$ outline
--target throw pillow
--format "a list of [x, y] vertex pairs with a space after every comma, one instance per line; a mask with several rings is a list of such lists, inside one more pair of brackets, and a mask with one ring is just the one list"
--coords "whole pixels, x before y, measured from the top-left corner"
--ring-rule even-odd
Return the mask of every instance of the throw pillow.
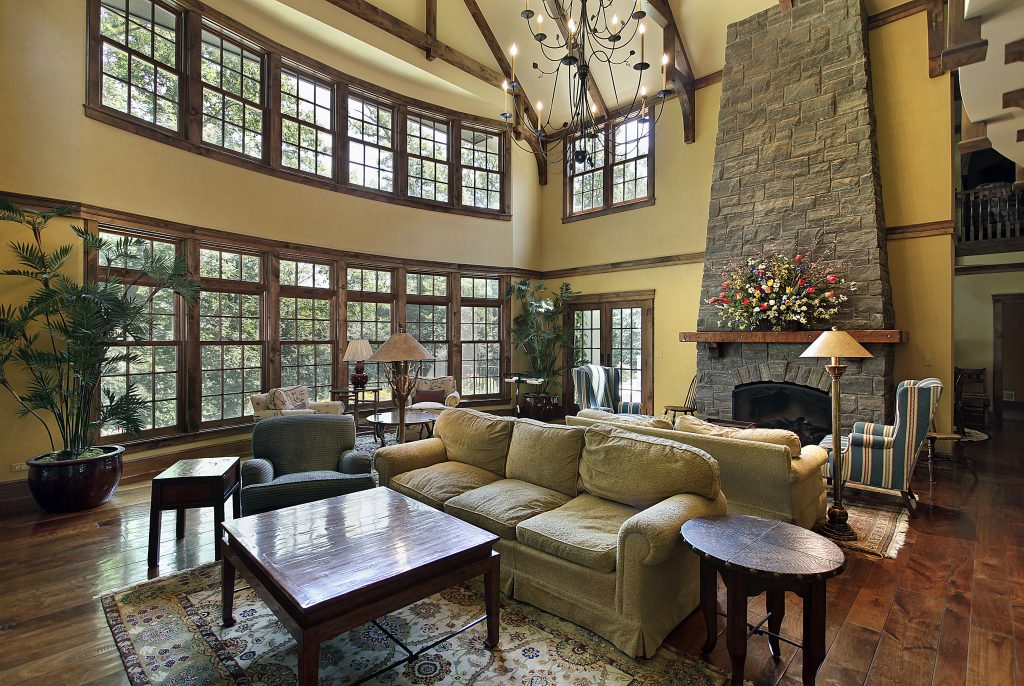
[[426, 402], [430, 402], [443, 404], [446, 398], [446, 393], [442, 390], [435, 391], [433, 390], [417, 390], [414, 399], [416, 403]]
[[269, 392], [268, 397], [268, 403], [271, 409], [278, 410], [283, 410], [294, 409], [291, 403], [288, 395], [283, 389], [277, 388]]
[[799, 436], [793, 432], [781, 429], [754, 428], [737, 430], [731, 437], [738, 440], [744, 440], [781, 445], [788, 448], [792, 458], [800, 458], [802, 448]]
[[690, 415], [679, 415], [676, 419], [674, 429], [680, 431], [704, 435], [727, 437], [732, 437], [737, 430], [736, 428], [726, 427], [721, 426], [702, 420]]
[[516, 419], [514, 425], [507, 461], [506, 472], [508, 478], [522, 480], [573, 497], [577, 495], [578, 466], [583, 444], [584, 429], [580, 427], [561, 426], [527, 419]]
[[665, 417], [641, 415], [618, 414], [602, 410], [590, 409], [584, 409], [579, 412], [578, 416], [584, 418], [612, 423], [663, 429], [672, 429], [672, 423]]
[[505, 473], [506, 461], [513, 429], [513, 419], [509, 417], [500, 417], [470, 409], [452, 408], [439, 414], [435, 426], [434, 436], [442, 440], [449, 460], [461, 462], [486, 470], [503, 477]]

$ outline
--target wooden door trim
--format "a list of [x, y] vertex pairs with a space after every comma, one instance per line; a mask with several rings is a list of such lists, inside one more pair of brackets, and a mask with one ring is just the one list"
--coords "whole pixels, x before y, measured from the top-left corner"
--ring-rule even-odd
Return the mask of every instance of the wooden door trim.
[[993, 307], [993, 397], [993, 424], [998, 427], [1002, 425], [1003, 399], [1002, 400], [1003, 386], [1003, 307], [1004, 303], [1024, 302], [1024, 293], [1015, 293], [1011, 294], [996, 294], [992, 295]]

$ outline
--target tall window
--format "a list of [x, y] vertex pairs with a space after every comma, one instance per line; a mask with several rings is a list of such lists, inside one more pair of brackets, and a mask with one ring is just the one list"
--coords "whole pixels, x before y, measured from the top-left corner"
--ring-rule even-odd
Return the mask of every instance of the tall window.
[[435, 358], [433, 362], [424, 364], [423, 372], [424, 376], [439, 377], [449, 375], [449, 353], [450, 335], [448, 317], [448, 277], [441, 275], [406, 273], [406, 330]]
[[501, 305], [498, 279], [477, 277], [462, 277], [460, 286], [461, 297], [462, 394], [468, 396], [483, 396], [496, 395], [501, 392], [501, 347], [502, 335], [500, 323]]
[[394, 111], [392, 107], [360, 97], [349, 96], [348, 101], [348, 179], [351, 184], [388, 192], [394, 192], [394, 140], [393, 131]]
[[653, 180], [650, 162], [652, 153], [651, 138], [652, 132], [648, 118], [635, 117], [612, 122], [566, 143], [566, 202], [564, 213], [566, 218], [591, 214], [600, 214], [633, 204], [638, 204], [653, 198]]
[[[331, 266], [326, 264], [281, 259], [280, 264], [279, 333], [281, 344], [281, 386], [306, 385], [313, 400], [329, 400], [332, 386], [332, 366], [334, 354], [334, 327], [332, 315]], [[315, 298], [310, 289], [323, 289], [323, 295]]]
[[204, 142], [255, 158], [263, 158], [263, 57], [242, 44], [208, 28], [202, 30], [201, 61], [202, 98], [203, 104], [202, 138]]
[[409, 196], [446, 203], [449, 199], [450, 171], [448, 163], [449, 135], [449, 123], [410, 114], [406, 119], [406, 147], [408, 155], [407, 180], [407, 191]]
[[503, 157], [501, 151], [501, 138], [498, 134], [464, 126], [461, 131], [462, 195], [462, 203], [466, 206], [495, 210], [501, 209], [503, 167]]
[[171, 131], [179, 130], [179, 97], [181, 86], [178, 54], [178, 30], [180, 15], [161, 4], [147, 0], [102, 0], [100, 5], [101, 67], [101, 103], [105, 106]]
[[281, 69], [282, 159], [283, 166], [329, 178], [333, 176], [333, 132], [334, 126], [333, 103], [333, 89], [330, 84], [289, 69]]
[[[99, 256], [99, 276], [116, 275], [125, 283], [135, 283], [126, 287], [132, 297], [145, 303], [150, 319], [145, 336], [128, 340], [123, 345], [112, 348], [110, 360], [103, 368], [100, 382], [102, 391], [123, 395], [130, 384], [134, 385], [138, 396], [144, 403], [141, 419], [142, 436], [164, 435], [177, 431], [179, 426], [179, 356], [182, 343], [179, 333], [179, 303], [172, 290], [164, 289], [153, 292], [146, 276], [139, 271], [140, 263], [152, 255], [174, 259], [177, 246], [173, 243], [151, 239], [133, 238], [130, 255], [115, 255], [105, 252]], [[124, 235], [101, 231], [101, 237], [113, 242], [125, 239]], [[106, 427], [103, 435], [114, 435], [116, 431]]]
[[262, 272], [259, 257], [220, 249], [202, 249], [200, 256], [200, 272], [202, 288], [199, 305], [199, 329], [201, 376], [201, 422], [206, 423], [222, 423], [253, 414], [248, 397], [263, 390], [263, 341]]
[[[392, 274], [390, 271], [359, 268], [348, 268], [346, 284], [348, 289], [347, 316], [347, 340], [364, 339], [369, 341], [373, 349], [379, 348], [392, 334], [393, 304]], [[372, 363], [366, 362], [365, 368], [371, 384], [382, 386], [381, 397], [389, 400], [391, 396], [381, 363]]]

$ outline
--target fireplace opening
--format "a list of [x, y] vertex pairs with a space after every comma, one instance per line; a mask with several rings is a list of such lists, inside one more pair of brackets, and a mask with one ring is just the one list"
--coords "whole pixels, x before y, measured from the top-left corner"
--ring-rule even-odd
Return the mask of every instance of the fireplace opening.
[[798, 435], [803, 445], [817, 445], [831, 430], [831, 408], [829, 394], [816, 388], [785, 382], [756, 382], [736, 386], [733, 390], [733, 419], [751, 422], [762, 428], [777, 428], [792, 431]]

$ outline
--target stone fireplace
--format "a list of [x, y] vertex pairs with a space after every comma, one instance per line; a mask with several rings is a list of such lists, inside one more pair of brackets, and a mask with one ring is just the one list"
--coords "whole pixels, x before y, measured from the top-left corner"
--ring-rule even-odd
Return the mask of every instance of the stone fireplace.
[[[723, 330], [709, 298], [718, 294], [722, 271], [742, 259], [778, 252], [834, 262], [847, 278], [859, 284], [833, 323], [846, 330], [890, 330], [894, 324], [875, 137], [866, 36], [866, 15], [861, 0], [797, 0], [789, 11], [774, 7], [728, 27], [698, 327], [702, 332]], [[710, 417], [734, 418], [734, 391], [756, 383], [786, 384], [827, 392], [829, 381], [822, 360], [798, 358], [806, 343], [737, 342], [698, 346], [697, 412]], [[893, 348], [887, 344], [865, 344], [874, 358], [850, 361], [843, 382], [843, 426], [848, 428], [854, 420], [883, 421], [892, 416]], [[784, 398], [784, 394], [759, 398], [762, 406]], [[797, 417], [778, 416], [769, 421], [797, 421]]]

